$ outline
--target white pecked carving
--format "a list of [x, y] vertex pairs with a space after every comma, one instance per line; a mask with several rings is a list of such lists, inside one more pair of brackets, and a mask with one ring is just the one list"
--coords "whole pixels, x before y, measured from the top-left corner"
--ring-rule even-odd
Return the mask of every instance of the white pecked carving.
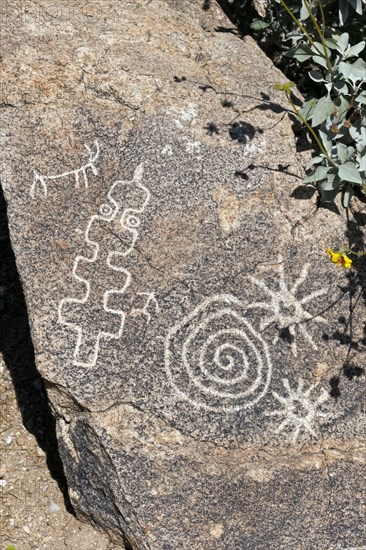
[[330, 397], [323, 388], [319, 397], [315, 400], [311, 399], [311, 393], [319, 384], [314, 384], [305, 391], [303, 382], [300, 378], [297, 389], [291, 389], [288, 379], [283, 379], [283, 383], [288, 395], [285, 397], [280, 395], [276, 392], [272, 392], [273, 396], [283, 405], [282, 409], [277, 410], [265, 413], [269, 416], [283, 416], [284, 418], [280, 425], [275, 429], [275, 433], [280, 433], [288, 428], [293, 429], [292, 443], [295, 444], [297, 442], [300, 432], [304, 430], [317, 438], [316, 425], [318, 417], [326, 418], [327, 414], [318, 410], [321, 405]]
[[271, 377], [272, 368], [267, 345], [246, 319], [244, 306], [237, 298], [229, 294], [219, 294], [211, 297], [195, 308], [193, 312], [184, 318], [168, 332], [165, 342], [165, 365], [167, 377], [179, 398], [189, 402], [194, 406], [216, 411], [232, 411], [244, 409], [254, 406], [267, 393]]
[[[75, 260], [72, 272], [73, 279], [84, 286], [84, 296], [80, 298], [63, 298], [59, 304], [58, 313], [59, 322], [75, 331], [77, 336], [74, 354], [74, 364], [84, 366], [95, 366], [97, 360], [102, 339], [117, 339], [122, 336], [126, 315], [122, 307], [114, 307], [110, 305], [111, 300], [117, 301], [124, 294], [131, 283], [132, 276], [129, 270], [123, 265], [123, 261], [133, 250], [139, 234], [140, 216], [144, 211], [150, 199], [150, 191], [142, 183], [144, 165], [140, 164], [135, 171], [132, 181], [115, 181], [108, 192], [109, 203], [101, 204], [100, 213], [91, 217], [88, 223], [85, 234], [85, 242], [92, 250], [91, 256], [78, 255]], [[105, 241], [108, 236], [108, 225], [120, 216], [121, 235], [119, 250], [110, 250], [106, 242], [100, 247], [100, 241]], [[131, 189], [133, 195], [138, 195], [132, 199], [138, 206], [129, 206], [123, 205], [125, 197], [118, 192], [126, 187]], [[101, 284], [110, 286], [102, 292], [99, 288]], [[99, 272], [103, 272], [103, 281], [100, 280]]]
[[34, 179], [30, 191], [31, 198], [35, 198], [37, 186], [41, 187], [46, 198], [48, 194], [48, 189], [47, 182], [58, 179], [70, 176], [73, 176], [75, 181], [75, 188], [79, 188], [80, 184], [80, 177], [82, 177], [83, 183], [86, 189], [88, 188], [88, 177], [87, 172], [89, 168], [95, 176], [99, 173], [95, 165], [95, 164], [98, 159], [100, 151], [99, 144], [97, 140], [94, 141], [95, 150], [94, 154], [92, 150], [86, 143], [84, 146], [87, 150], [89, 154], [88, 162], [77, 169], [54, 175], [43, 175], [34, 170]]

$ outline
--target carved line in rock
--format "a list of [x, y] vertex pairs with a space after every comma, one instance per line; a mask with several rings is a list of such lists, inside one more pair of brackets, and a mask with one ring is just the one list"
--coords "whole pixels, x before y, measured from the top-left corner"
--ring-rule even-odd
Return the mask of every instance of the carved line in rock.
[[[291, 350], [294, 356], [297, 356], [296, 336], [298, 331], [306, 339], [314, 350], [318, 349], [312, 337], [307, 330], [304, 321], [313, 320], [320, 323], [325, 323], [327, 322], [322, 316], [313, 317], [309, 312], [305, 310], [304, 305], [314, 299], [327, 293], [327, 289], [320, 289], [304, 296], [300, 300], [296, 295], [299, 288], [307, 279], [309, 264], [304, 265], [298, 278], [293, 285], [289, 288], [285, 280], [283, 257], [279, 256], [277, 261], [278, 279], [278, 290], [271, 289], [267, 284], [255, 277], [249, 276], [250, 281], [268, 296], [270, 302], [260, 302], [254, 303], [248, 306], [250, 308], [261, 308], [269, 312], [261, 322], [260, 329], [264, 330], [274, 323], [278, 329], [288, 329], [291, 339]], [[274, 344], [277, 343], [279, 337], [277, 333], [274, 339]]]
[[45, 197], [48, 197], [48, 187], [46, 182], [48, 182], [70, 176], [73, 176], [75, 181], [75, 188], [80, 188], [80, 176], [82, 176], [85, 188], [87, 189], [89, 184], [88, 179], [87, 170], [90, 169], [94, 175], [99, 174], [95, 164], [99, 157], [100, 151], [99, 144], [97, 140], [94, 141], [95, 149], [94, 154], [92, 150], [88, 145], [84, 144], [85, 147], [89, 154], [88, 162], [76, 169], [58, 174], [54, 175], [43, 175], [34, 170], [34, 179], [30, 189], [30, 196], [35, 199], [37, 186], [41, 186]]
[[[194, 406], [216, 411], [234, 411], [251, 407], [259, 402], [268, 391], [272, 370], [268, 349], [265, 342], [244, 317], [250, 309], [263, 309], [267, 313], [260, 324], [261, 332], [275, 322], [278, 328], [289, 327], [290, 335], [294, 338], [291, 347], [292, 354], [297, 355], [295, 336], [297, 330], [309, 341], [313, 348], [317, 349], [316, 344], [304, 326], [299, 324], [314, 318], [302, 307], [309, 301], [326, 293], [326, 288], [310, 293], [301, 299], [297, 298], [297, 290], [307, 277], [309, 264], [305, 265], [295, 283], [289, 288], [285, 280], [283, 259], [280, 255], [278, 259], [279, 283], [279, 290], [273, 290], [262, 281], [250, 276], [251, 281], [271, 298], [270, 303], [260, 302], [244, 305], [235, 297], [229, 294], [218, 294], [206, 300], [170, 330], [165, 341], [165, 366], [167, 377], [179, 398], [189, 402]], [[313, 419], [311, 411], [304, 422], [299, 424], [314, 434], [311, 425]], [[319, 322], [327, 322], [319, 315], [315, 320]], [[302, 387], [300, 383], [298, 390], [299, 396]], [[309, 403], [304, 399], [304, 408]], [[299, 432], [295, 430], [296, 440]], [[295, 400], [295, 394], [289, 395]], [[278, 335], [273, 343], [277, 343]]]
[[304, 388], [304, 383], [302, 379], [299, 379], [297, 389], [291, 389], [288, 379], [283, 379], [283, 383], [288, 395], [285, 397], [280, 395], [276, 392], [272, 392], [274, 398], [283, 405], [283, 409], [267, 412], [266, 416], [282, 416], [284, 419], [275, 430], [275, 433], [280, 433], [289, 428], [293, 428], [292, 444], [296, 444], [299, 435], [302, 430], [305, 430], [315, 437], [317, 437], [317, 433], [315, 429], [317, 418], [327, 418], [327, 414], [318, 410], [319, 408], [329, 397], [328, 393], [323, 389], [319, 397], [315, 400], [310, 398], [311, 393], [318, 385], [318, 383], [311, 386], [306, 390]]
[[235, 296], [228, 294], [219, 294], [211, 297], [195, 308], [193, 312], [184, 318], [169, 331], [165, 341], [165, 368], [167, 377], [178, 397], [197, 407], [208, 410], [227, 412], [245, 409], [256, 405], [268, 391], [272, 372], [272, 367], [267, 344], [255, 331], [245, 317], [245, 307]]
[[155, 313], [160, 313], [160, 308], [156, 298], [154, 292], [141, 292], [136, 295], [147, 296], [146, 302], [143, 308], [135, 308], [132, 310], [130, 315], [133, 316], [143, 315], [147, 318], [147, 323], [150, 323], [151, 318], [151, 314], [150, 312], [151, 308], [151, 304], [154, 309]]
[[[122, 296], [130, 285], [132, 278], [130, 271], [123, 266], [118, 264], [119, 260], [124, 259], [132, 252], [139, 235], [138, 229], [140, 224], [139, 215], [143, 214], [150, 199], [150, 190], [142, 184], [143, 172], [143, 167], [141, 163], [135, 170], [132, 181], [115, 181], [107, 194], [110, 203], [101, 204], [100, 213], [91, 217], [87, 226], [85, 234], [85, 243], [93, 249], [93, 253], [90, 257], [79, 255], [75, 259], [72, 272], [73, 279], [85, 286], [85, 292], [83, 298], [64, 298], [60, 301], [58, 309], [58, 320], [61, 324], [70, 328], [77, 333], [73, 364], [92, 368], [97, 362], [101, 339], [119, 339], [122, 335], [127, 314], [121, 309], [110, 307], [109, 302], [111, 297]], [[91, 234], [100, 232], [101, 239], [105, 230], [100, 226], [114, 222], [121, 209], [121, 203], [126, 199], [123, 195], [120, 202], [114, 198], [124, 186], [130, 187], [144, 196], [139, 207], [124, 207], [120, 219], [120, 223], [125, 239], [125, 243], [120, 245], [121, 250], [104, 250]], [[121, 288], [109, 288], [91, 304], [89, 299], [99, 277], [98, 272], [101, 269], [105, 270], [106, 265], [110, 270], [121, 273], [125, 279]], [[87, 264], [93, 264], [93, 276], [97, 279], [94, 282], [79, 273], [84, 271]], [[103, 319], [107, 325], [117, 323], [117, 327], [114, 331], [98, 328], [98, 323]], [[153, 298], [149, 295], [148, 303], [142, 311], [146, 315], [148, 315], [147, 307]], [[97, 308], [97, 312], [91, 313], [90, 305]], [[85, 317], [82, 324], [80, 317]], [[112, 280], [119, 280], [114, 276]]]

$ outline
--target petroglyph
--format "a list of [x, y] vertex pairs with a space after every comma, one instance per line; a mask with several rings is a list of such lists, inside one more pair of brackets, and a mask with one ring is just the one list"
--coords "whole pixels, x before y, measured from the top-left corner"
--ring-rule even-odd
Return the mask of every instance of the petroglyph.
[[[274, 323], [279, 330], [287, 329], [289, 333], [291, 341], [291, 349], [294, 356], [297, 356], [296, 336], [299, 332], [309, 343], [317, 351], [317, 347], [312, 337], [309, 333], [303, 321], [313, 320], [319, 323], [326, 323], [326, 320], [320, 316], [315, 317], [305, 310], [304, 305], [314, 299], [327, 293], [327, 289], [323, 288], [313, 292], [300, 299], [297, 296], [298, 288], [304, 283], [307, 278], [309, 264], [303, 266], [300, 275], [293, 285], [289, 288], [285, 280], [285, 276], [283, 258], [279, 257], [276, 267], [279, 275], [279, 280], [278, 289], [273, 289], [257, 277], [249, 276], [250, 281], [265, 293], [270, 300], [267, 302], [257, 302], [250, 305], [249, 308], [262, 308], [268, 311], [268, 315], [261, 322], [260, 327], [262, 331]], [[274, 339], [274, 344], [278, 342], [279, 334]]]
[[43, 191], [44, 196], [48, 197], [48, 187], [47, 182], [52, 182], [50, 181], [73, 176], [75, 183], [75, 188], [80, 188], [80, 179], [82, 176], [82, 180], [85, 187], [87, 189], [89, 184], [87, 172], [89, 168], [95, 176], [99, 173], [95, 165], [100, 153], [99, 143], [96, 139], [94, 143], [95, 147], [95, 151], [94, 154], [92, 150], [88, 145], [84, 144], [85, 147], [89, 154], [88, 162], [76, 169], [53, 175], [43, 175], [34, 170], [34, 179], [30, 191], [30, 196], [35, 199], [37, 187], [40, 186]]
[[207, 299], [195, 309], [191, 314], [184, 318], [168, 332], [165, 343], [165, 362], [166, 374], [178, 397], [189, 402], [194, 406], [216, 411], [232, 411], [244, 409], [254, 406], [267, 393], [271, 377], [272, 369], [269, 353], [266, 343], [252, 327], [245, 316], [245, 306], [235, 297], [229, 294], [219, 294]]
[[[58, 310], [58, 319], [60, 323], [70, 328], [77, 333], [73, 364], [90, 367], [95, 366], [99, 353], [101, 339], [119, 339], [122, 335], [126, 318], [126, 314], [121, 306], [111, 306], [111, 302], [116, 305], [131, 284], [132, 276], [124, 264], [124, 259], [132, 252], [139, 234], [140, 216], [144, 211], [150, 199], [150, 191], [142, 183], [144, 165], [140, 164], [135, 171], [132, 181], [115, 181], [107, 194], [109, 202], [101, 205], [99, 214], [93, 215], [88, 222], [85, 234], [85, 242], [92, 251], [90, 256], [77, 255], [72, 272], [73, 279], [84, 286], [84, 294], [82, 298], [65, 298], [61, 300]], [[106, 230], [107, 226], [120, 215], [120, 234], [118, 239]], [[147, 304], [142, 312], [148, 315]], [[103, 272], [103, 277], [99, 277], [99, 272]]]
[[154, 310], [155, 314], [160, 312], [160, 308], [156, 298], [154, 292], [140, 292], [136, 295], [147, 296], [146, 303], [142, 309], [136, 308], [131, 311], [131, 316], [143, 315], [147, 318], [147, 323], [149, 323], [151, 319], [151, 315], [150, 310]]
[[319, 384], [314, 384], [304, 391], [304, 384], [303, 380], [299, 379], [298, 385], [297, 389], [291, 389], [288, 379], [283, 379], [283, 383], [288, 395], [285, 397], [281, 396], [276, 392], [272, 392], [273, 396], [283, 405], [283, 409], [267, 412], [267, 416], [283, 416], [284, 420], [280, 424], [275, 430], [275, 433], [279, 433], [285, 430], [289, 427], [293, 429], [292, 443], [296, 444], [301, 431], [305, 430], [317, 438], [316, 425], [318, 418], [326, 418], [327, 414], [318, 410], [321, 405], [327, 400], [329, 396], [323, 388], [318, 398], [314, 400], [310, 398], [310, 394]]

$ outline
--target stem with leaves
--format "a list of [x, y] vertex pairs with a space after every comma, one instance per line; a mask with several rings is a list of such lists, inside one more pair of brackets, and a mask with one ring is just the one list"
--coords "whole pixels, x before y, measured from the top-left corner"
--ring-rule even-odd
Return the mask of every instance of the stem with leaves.
[[[332, 79], [333, 70], [331, 62], [329, 57], [324, 35], [320, 28], [318, 23], [312, 12], [311, 7], [307, 0], [303, 0], [305, 6], [308, 12], [312, 22], [318, 34], [321, 43], [323, 47], [325, 61], [326, 61], [328, 73]], [[324, 14], [322, 5], [320, 0], [318, 3], [321, 10], [322, 17], [324, 22]]]
[[334, 162], [330, 157], [316, 133], [312, 127], [309, 123], [303, 116], [300, 111], [295, 105], [291, 97], [292, 92], [291, 91], [295, 84], [291, 82], [282, 85], [278, 83], [275, 87], [277, 90], [284, 91], [286, 95], [287, 99], [296, 115], [306, 127], [314, 139], [323, 155], [326, 157], [330, 165], [336, 168], [336, 164]]

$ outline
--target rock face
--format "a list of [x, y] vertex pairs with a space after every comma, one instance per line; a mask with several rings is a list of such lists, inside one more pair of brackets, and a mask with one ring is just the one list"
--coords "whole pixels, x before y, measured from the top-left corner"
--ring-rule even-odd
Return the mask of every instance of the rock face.
[[364, 336], [365, 262], [359, 258], [349, 274], [327, 262], [324, 252], [327, 245], [347, 244], [347, 238], [362, 240], [362, 211], [348, 221], [331, 209], [315, 209], [315, 196], [309, 201], [301, 185], [301, 170], [287, 108], [273, 86], [284, 78], [250, 39], [240, 40], [215, 4], [184, 0], [64, 2], [60, 1], [24, 1], [6, 9], [3, 31], [2, 181], [7, 202], [12, 240], [27, 301], [38, 368], [45, 381], [57, 421], [59, 446], [76, 514], [98, 525], [135, 550], [229, 550], [362, 547], [365, 543], [365, 340]]

